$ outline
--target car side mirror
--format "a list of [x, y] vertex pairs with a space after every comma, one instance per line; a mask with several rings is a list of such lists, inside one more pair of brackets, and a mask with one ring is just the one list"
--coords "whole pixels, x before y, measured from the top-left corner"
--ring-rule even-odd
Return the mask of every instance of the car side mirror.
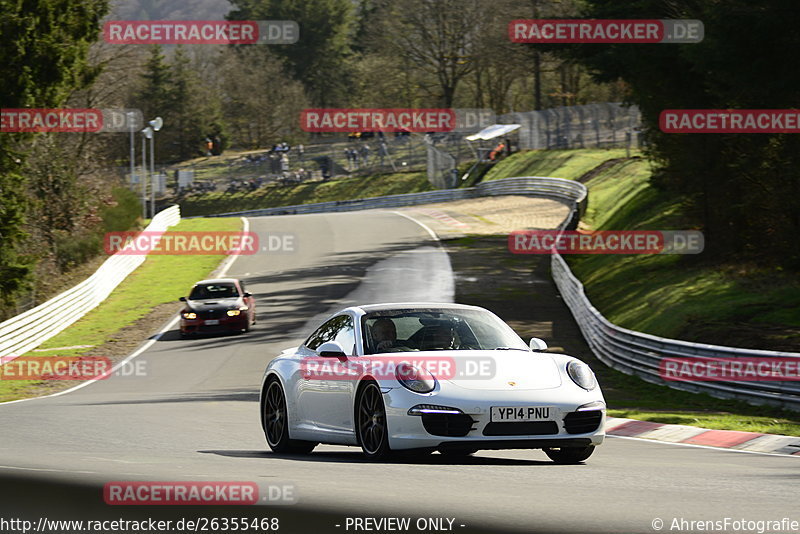
[[541, 352], [545, 351], [548, 347], [545, 341], [539, 338], [531, 338], [529, 345], [531, 351], [536, 352]]
[[243, 295], [243, 297], [251, 297], [252, 295], [252, 294], [248, 292], [244, 292]]
[[342, 358], [346, 357], [344, 350], [341, 345], [337, 342], [325, 342], [317, 348], [317, 352], [320, 357], [333, 357]]
[[183, 296], [179, 298], [179, 301], [186, 302], [187, 300], [187, 298]]

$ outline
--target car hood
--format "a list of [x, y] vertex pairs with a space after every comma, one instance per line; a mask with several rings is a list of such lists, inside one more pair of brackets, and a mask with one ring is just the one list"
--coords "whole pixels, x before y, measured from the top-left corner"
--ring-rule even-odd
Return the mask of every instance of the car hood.
[[[513, 391], [551, 389], [562, 385], [562, 377], [558, 364], [552, 356], [545, 353], [526, 352], [518, 350], [487, 350], [485, 351], [436, 351], [387, 354], [392, 360], [406, 361], [420, 367], [426, 367], [440, 382], [451, 384], [468, 390], [506, 390]], [[454, 367], [454, 371], [448, 369], [448, 365]]]
[[188, 308], [193, 311], [198, 312], [213, 310], [227, 310], [233, 308], [237, 308], [244, 305], [243, 300], [237, 297], [232, 298], [215, 299], [201, 300], [188, 300], [186, 303]]

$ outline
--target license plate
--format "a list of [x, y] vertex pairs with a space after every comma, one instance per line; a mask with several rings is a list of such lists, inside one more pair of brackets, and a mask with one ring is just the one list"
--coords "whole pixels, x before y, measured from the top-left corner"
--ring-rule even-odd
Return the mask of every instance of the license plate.
[[215, 319], [211, 320], [205, 320], [204, 323], [206, 325], [217, 325], [219, 324], [219, 320]]
[[491, 422], [518, 422], [539, 421], [554, 420], [556, 411], [555, 407], [545, 406], [517, 406], [513, 407], [491, 407]]

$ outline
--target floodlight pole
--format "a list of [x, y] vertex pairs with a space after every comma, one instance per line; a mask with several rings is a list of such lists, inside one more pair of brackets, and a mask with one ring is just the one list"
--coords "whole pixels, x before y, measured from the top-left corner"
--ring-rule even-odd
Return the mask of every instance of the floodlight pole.
[[133, 112], [127, 112], [127, 117], [129, 126], [130, 136], [130, 179], [132, 183], [134, 178], [135, 172], [135, 131], [133, 117]]
[[154, 140], [155, 136], [153, 132], [153, 134], [150, 138], [150, 158], [151, 180], [151, 220], [155, 215], [155, 183], [156, 177], [154, 165]]
[[[155, 118], [155, 119], [148, 122], [149, 125], [151, 146], [150, 156], [151, 160], [151, 180], [155, 180], [156, 178], [154, 163], [154, 144], [155, 132], [159, 131], [164, 123], [160, 116]], [[151, 183], [151, 218], [155, 216], [155, 183]]]
[[147, 219], [147, 178], [146, 149], [147, 139], [144, 134], [144, 130], [142, 130], [143, 135], [142, 142], [142, 174], [141, 178], [142, 182], [142, 218]]

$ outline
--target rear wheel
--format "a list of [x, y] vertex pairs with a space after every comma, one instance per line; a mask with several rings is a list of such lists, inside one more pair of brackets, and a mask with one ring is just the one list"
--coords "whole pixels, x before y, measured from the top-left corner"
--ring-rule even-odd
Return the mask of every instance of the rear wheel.
[[377, 383], [369, 381], [360, 389], [356, 402], [356, 415], [355, 420], [358, 441], [365, 456], [371, 460], [379, 460], [387, 458], [391, 452], [388, 441], [388, 428], [384, 403], [381, 391]]
[[568, 447], [544, 449], [546, 455], [557, 464], [576, 464], [582, 462], [590, 457], [594, 451], [595, 448], [594, 444], [586, 447]]
[[317, 444], [312, 442], [289, 439], [288, 426], [288, 414], [285, 395], [279, 379], [272, 378], [267, 387], [264, 402], [264, 431], [269, 446], [275, 453], [310, 453]]

